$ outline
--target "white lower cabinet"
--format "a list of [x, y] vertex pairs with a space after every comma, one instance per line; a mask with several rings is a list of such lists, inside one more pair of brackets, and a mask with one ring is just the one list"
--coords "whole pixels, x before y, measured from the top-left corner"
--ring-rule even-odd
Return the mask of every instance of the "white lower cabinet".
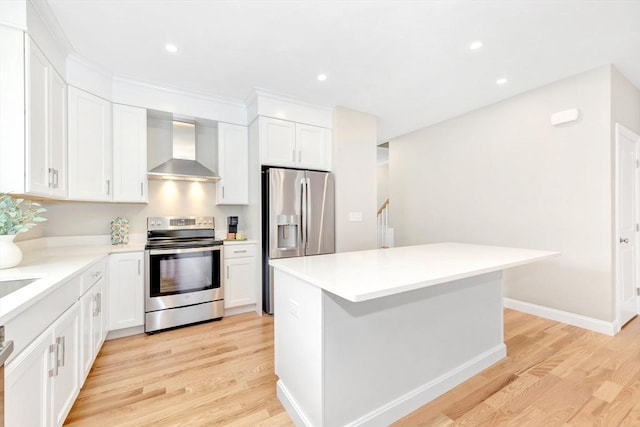
[[79, 371], [79, 308], [75, 303], [13, 360], [7, 366], [5, 372], [6, 403], [5, 408], [5, 425], [10, 426], [58, 426], [62, 425], [74, 402], [80, 389]]
[[89, 288], [82, 296], [79, 301], [81, 316], [81, 352], [80, 350], [81, 359], [80, 374], [83, 382], [86, 377], [104, 341], [108, 331], [106, 325], [106, 314], [103, 307], [103, 302], [106, 301], [105, 296], [105, 279], [102, 275], [98, 281]]
[[144, 252], [135, 252], [133, 253], [122, 253], [110, 255], [109, 264], [109, 330], [112, 331], [144, 325]]
[[256, 304], [256, 292], [257, 288], [256, 275], [256, 267], [255, 244], [234, 244], [232, 245], [224, 246], [224, 303], [225, 309], [249, 305]]

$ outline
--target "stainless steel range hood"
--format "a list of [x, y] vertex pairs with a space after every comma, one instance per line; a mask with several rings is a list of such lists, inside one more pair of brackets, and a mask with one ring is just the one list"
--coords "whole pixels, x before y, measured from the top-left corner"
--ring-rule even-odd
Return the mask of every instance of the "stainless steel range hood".
[[200, 163], [196, 159], [196, 133], [195, 124], [189, 122], [174, 120], [173, 125], [172, 154], [172, 158], [149, 171], [148, 176], [149, 179], [159, 179], [182, 180], [206, 182], [216, 182], [221, 179], [212, 171]]

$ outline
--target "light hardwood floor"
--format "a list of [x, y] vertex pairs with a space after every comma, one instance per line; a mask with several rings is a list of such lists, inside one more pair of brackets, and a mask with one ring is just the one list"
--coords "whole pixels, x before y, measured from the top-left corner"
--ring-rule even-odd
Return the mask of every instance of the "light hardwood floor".
[[[150, 336], [140, 335], [106, 342], [67, 420], [66, 425], [103, 426], [293, 426], [275, 395], [276, 376], [273, 371], [273, 317], [246, 314], [226, 318], [220, 321], [165, 332]], [[397, 422], [394, 426], [454, 426], [640, 426], [640, 318], [634, 319], [614, 338], [510, 310], [505, 310], [505, 340], [508, 350], [507, 358]]]

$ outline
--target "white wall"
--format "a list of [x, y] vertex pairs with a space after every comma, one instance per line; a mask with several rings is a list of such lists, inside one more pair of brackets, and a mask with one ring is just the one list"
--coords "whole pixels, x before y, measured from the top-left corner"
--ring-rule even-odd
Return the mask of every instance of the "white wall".
[[[390, 180], [391, 224], [395, 229], [396, 245], [452, 241], [562, 251], [562, 256], [555, 260], [509, 270], [505, 274], [505, 296], [515, 299], [608, 321], [613, 320], [611, 240], [612, 212], [611, 68], [607, 66], [575, 76], [390, 141]], [[580, 120], [554, 128], [550, 124], [550, 114], [575, 107], [581, 111]]]
[[[43, 215], [49, 220], [23, 236], [22, 240], [45, 236], [63, 236], [106, 235], [110, 234], [110, 220], [117, 216], [129, 218], [130, 233], [146, 233], [146, 218], [150, 216], [214, 216], [216, 220], [216, 234], [220, 237], [225, 237], [227, 228], [227, 216], [239, 216], [239, 229], [244, 230], [246, 225], [246, 206], [215, 206], [215, 184], [183, 181], [149, 180], [149, 204], [143, 204], [66, 202], [48, 202], [42, 203], [47, 210]], [[249, 238], [257, 237], [249, 235]]]
[[[372, 249], [376, 248], [376, 213], [377, 207], [376, 178], [377, 161], [376, 152], [377, 130], [377, 120], [374, 116], [342, 107], [336, 107], [333, 112], [332, 153], [333, 171], [335, 175], [336, 195], [336, 252]], [[361, 214], [363, 220], [358, 222], [350, 221], [350, 213]]]

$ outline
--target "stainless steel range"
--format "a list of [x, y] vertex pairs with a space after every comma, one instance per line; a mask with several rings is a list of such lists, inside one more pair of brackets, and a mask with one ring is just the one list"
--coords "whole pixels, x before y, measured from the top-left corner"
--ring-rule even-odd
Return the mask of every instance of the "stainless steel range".
[[145, 332], [150, 333], [160, 330], [220, 318], [224, 315], [222, 263], [222, 240], [215, 240], [215, 222], [213, 217], [148, 217], [147, 222], [147, 243], [145, 249]]

